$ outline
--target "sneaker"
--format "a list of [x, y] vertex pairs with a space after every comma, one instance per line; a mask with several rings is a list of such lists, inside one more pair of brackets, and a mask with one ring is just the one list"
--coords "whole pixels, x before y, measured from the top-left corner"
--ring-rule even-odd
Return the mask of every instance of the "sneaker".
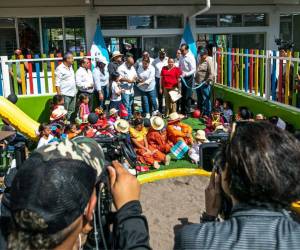
[[145, 117], [146, 119], [150, 119], [150, 114], [148, 112]]
[[160, 167], [160, 165], [156, 160], [153, 165], [153, 166], [155, 169], [159, 169]]
[[166, 155], [165, 162], [165, 166], [169, 166], [171, 160], [171, 156], [170, 155]]

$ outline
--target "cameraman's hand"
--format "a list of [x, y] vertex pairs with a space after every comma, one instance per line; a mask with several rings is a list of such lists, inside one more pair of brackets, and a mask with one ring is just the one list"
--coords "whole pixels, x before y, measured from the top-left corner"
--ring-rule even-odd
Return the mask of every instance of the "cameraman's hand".
[[140, 194], [140, 185], [136, 177], [132, 175], [117, 161], [113, 161], [112, 163], [112, 167], [108, 167], [108, 171], [109, 171], [111, 191], [116, 209], [119, 210], [122, 206], [131, 201], [138, 200], [139, 200]]
[[211, 173], [210, 181], [208, 186], [205, 190], [205, 200], [206, 212], [208, 215], [217, 217], [219, 212], [221, 208], [221, 178], [220, 174], [217, 174], [214, 172]]

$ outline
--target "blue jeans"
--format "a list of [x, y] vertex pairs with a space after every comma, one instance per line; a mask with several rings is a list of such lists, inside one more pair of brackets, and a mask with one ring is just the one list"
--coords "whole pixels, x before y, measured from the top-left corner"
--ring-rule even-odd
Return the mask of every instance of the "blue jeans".
[[151, 90], [153, 91], [144, 92], [146, 91], [141, 91], [142, 102], [142, 106], [143, 112], [144, 114], [148, 114], [152, 113], [152, 112], [157, 110], [156, 92], [156, 89]]
[[122, 102], [124, 105], [128, 113], [128, 118], [129, 120], [132, 116], [132, 107], [134, 100], [134, 94], [128, 94], [122, 93]]
[[212, 111], [211, 94], [211, 85], [209, 84], [204, 84], [203, 86], [197, 89], [197, 99], [198, 107], [201, 111], [203, 115], [210, 116], [210, 115]]
[[102, 90], [103, 98], [102, 102], [100, 99], [99, 102], [99, 107], [104, 108], [102, 109], [106, 110], [106, 107], [105, 103], [109, 98], [109, 89], [107, 84], [106, 86], [102, 86], [101, 88]]

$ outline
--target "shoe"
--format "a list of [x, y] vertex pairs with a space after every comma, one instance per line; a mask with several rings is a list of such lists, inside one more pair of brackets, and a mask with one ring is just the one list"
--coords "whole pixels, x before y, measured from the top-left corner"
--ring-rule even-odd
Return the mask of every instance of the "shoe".
[[160, 167], [160, 165], [156, 160], [153, 165], [153, 166], [155, 169], [159, 169]]
[[171, 160], [171, 156], [170, 155], [166, 155], [165, 162], [165, 166], [169, 166]]
[[150, 114], [148, 112], [145, 117], [146, 119], [150, 119]]

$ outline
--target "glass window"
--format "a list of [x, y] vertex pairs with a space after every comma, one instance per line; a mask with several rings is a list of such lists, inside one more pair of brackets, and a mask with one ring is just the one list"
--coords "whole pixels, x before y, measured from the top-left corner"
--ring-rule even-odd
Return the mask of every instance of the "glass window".
[[224, 27], [231, 27], [242, 26], [242, 15], [233, 15], [227, 14], [223, 14], [221, 15], [220, 16], [220, 25]]
[[218, 25], [218, 15], [198, 15], [200, 16], [196, 16], [196, 27], [217, 27]]
[[239, 48], [258, 49], [265, 49], [265, 35], [263, 34], [233, 34], [232, 37], [232, 48]]
[[127, 16], [101, 16], [100, 21], [102, 30], [103, 29], [127, 29]]
[[43, 18], [41, 19], [42, 23], [42, 30], [43, 46], [44, 52], [45, 54], [58, 53], [62, 53], [63, 51], [63, 35], [62, 22], [62, 18], [60, 17], [50, 17], [48, 18]]
[[295, 48], [294, 46], [295, 51], [300, 51], [300, 35], [299, 31], [300, 23], [300, 16], [299, 14], [295, 14], [294, 16], [293, 14], [293, 39], [289, 39], [294, 42], [295, 46]]
[[86, 43], [85, 26], [85, 22], [84, 17], [66, 17], [64, 18], [65, 24], [65, 31], [66, 47], [67, 51], [70, 51], [78, 53], [81, 52], [85, 52], [86, 50]]
[[284, 15], [280, 17], [280, 38], [286, 41], [290, 41], [292, 40], [293, 22], [293, 16], [291, 15]]
[[181, 16], [174, 16], [168, 15], [170, 16], [163, 15], [165, 16], [157, 16], [157, 28], [182, 28], [183, 26], [183, 17]]
[[165, 48], [167, 51], [167, 56], [171, 57], [175, 57], [176, 56], [176, 52], [179, 46], [181, 40], [181, 36], [169, 36], [165, 37], [145, 37], [143, 41], [144, 43], [144, 49], [148, 51], [150, 53], [151, 57], [155, 58], [158, 56], [158, 52], [160, 48]]
[[37, 18], [18, 18], [18, 28], [19, 36], [20, 48], [29, 50], [30, 51], [34, 54], [36, 54], [40, 53], [40, 40], [39, 23], [39, 19]]
[[3, 56], [11, 56], [13, 53], [15, 49], [17, 49], [16, 35], [15, 26], [15, 19], [13, 18], [0, 18], [0, 55]]
[[153, 29], [154, 27], [154, 16], [129, 16], [128, 19], [128, 28], [131, 29]]
[[268, 15], [264, 14], [248, 14], [244, 15], [244, 26], [266, 26], [267, 22], [266, 17]]

